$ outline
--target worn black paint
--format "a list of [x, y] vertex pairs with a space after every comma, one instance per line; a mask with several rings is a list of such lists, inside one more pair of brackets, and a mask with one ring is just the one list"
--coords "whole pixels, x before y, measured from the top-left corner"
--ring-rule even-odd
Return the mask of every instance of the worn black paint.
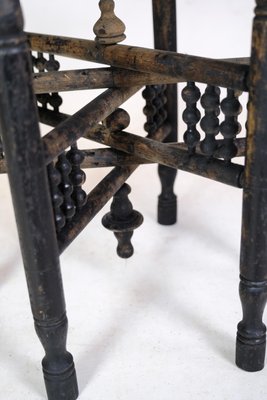
[[248, 114], [248, 130], [243, 200], [242, 233], [240, 263], [241, 280], [240, 285], [240, 295], [243, 311], [243, 320], [238, 324], [236, 361], [237, 365], [243, 369], [250, 371], [256, 371], [264, 368], [264, 362], [266, 343], [266, 328], [262, 321], [262, 316], [267, 298], [267, 162], [267, 145], [266, 138], [267, 116], [266, 110], [267, 98], [267, 16], [267, 0], [258, 0], [253, 28], [251, 60], [249, 101]]
[[25, 36], [22, 32], [22, 20], [19, 2], [15, 0], [3, 0], [1, 4], [0, 23], [0, 117], [4, 148], [13, 202], [19, 234], [21, 248], [36, 331], [43, 345], [46, 354], [43, 360], [43, 369], [47, 392], [49, 400], [75, 400], [78, 395], [76, 376], [72, 356], [66, 350], [67, 323], [55, 228], [50, 195], [38, 124], [38, 117], [36, 104], [31, 81], [32, 69], [30, 55]]

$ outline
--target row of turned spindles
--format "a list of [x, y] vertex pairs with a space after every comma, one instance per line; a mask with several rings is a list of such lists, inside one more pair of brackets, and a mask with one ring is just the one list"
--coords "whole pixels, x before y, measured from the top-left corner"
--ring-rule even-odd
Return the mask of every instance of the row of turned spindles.
[[[234, 142], [235, 138], [241, 132], [241, 126], [237, 119], [242, 110], [241, 104], [238, 99], [241, 93], [227, 88], [227, 96], [220, 102], [220, 88], [215, 86], [207, 85], [205, 91], [202, 95], [195, 82], [188, 82], [182, 91], [182, 98], [187, 106], [182, 115], [183, 120], [186, 124], [187, 128], [184, 134], [184, 141], [187, 146], [190, 156], [195, 153], [197, 145], [200, 145], [201, 152], [209, 158], [214, 157], [223, 159], [228, 162], [237, 155], [237, 147]], [[144, 113], [146, 116], [146, 121], [144, 128], [149, 134], [153, 133], [163, 124], [167, 117], [167, 113], [165, 109], [166, 99], [165, 93], [166, 85], [152, 85], [146, 87], [143, 92], [143, 96], [146, 102], [144, 109]], [[203, 141], [197, 128], [198, 122], [205, 135]], [[204, 110], [204, 115], [201, 119], [201, 113], [198, 107], [199, 100], [201, 106]], [[221, 110], [224, 115], [224, 120], [220, 124], [219, 116]], [[216, 136], [221, 133], [223, 140], [218, 142]]]
[[[32, 60], [33, 68], [40, 72], [40, 73], [48, 71], [48, 72], [57, 71], [59, 70], [60, 66], [59, 62], [55, 58], [53, 54], [49, 54], [47, 59], [42, 52], [38, 52], [36, 57], [32, 54]], [[37, 94], [36, 96], [38, 103], [40, 103], [43, 108], [47, 108], [48, 104], [52, 107], [55, 112], [59, 112], [59, 108], [62, 103], [62, 97], [56, 92], [51, 93], [47, 93]]]
[[[53, 206], [56, 230], [60, 232], [62, 228], [66, 225], [83, 206], [86, 202], [86, 194], [82, 187], [85, 182], [86, 177], [84, 171], [80, 168], [84, 158], [83, 152], [77, 148], [77, 143], [73, 143], [69, 151], [58, 156], [57, 161], [49, 164], [47, 169]], [[47, 59], [42, 52], [38, 52], [36, 57], [32, 55], [33, 68], [42, 73], [48, 71], [58, 71], [60, 67], [59, 63], [55, 58], [53, 54], [49, 54]], [[53, 108], [54, 112], [58, 112], [59, 108], [62, 103], [62, 99], [57, 92], [52, 93], [37, 94], [37, 102], [41, 104], [44, 109], [49, 105]]]
[[[239, 101], [240, 92], [231, 89], [227, 89], [227, 95], [220, 103], [220, 88], [208, 85], [202, 96], [199, 89], [194, 82], [188, 82], [182, 91], [182, 97], [186, 105], [182, 117], [187, 126], [186, 132], [184, 134], [184, 141], [188, 148], [188, 151], [191, 155], [195, 153], [197, 145], [200, 144], [200, 151], [209, 158], [214, 157], [224, 159], [228, 164], [236, 155], [238, 150], [234, 140], [241, 130], [241, 126], [238, 120], [238, 116], [242, 111], [242, 107]], [[201, 128], [205, 134], [203, 141], [196, 127], [199, 122]], [[204, 115], [201, 119], [201, 113], [197, 106], [199, 99], [201, 105], [204, 110]], [[220, 109], [224, 115], [224, 120], [220, 123], [219, 119]], [[220, 132], [222, 136], [222, 141], [218, 142], [216, 137]]]
[[146, 87], [142, 93], [143, 97], [146, 101], [146, 104], [143, 111], [146, 116], [146, 122], [144, 128], [148, 135], [155, 133], [160, 126], [164, 123], [167, 117], [167, 112], [165, 108], [165, 103], [166, 105], [167, 99], [165, 93], [167, 86], [165, 85], [151, 85]]
[[83, 207], [86, 202], [86, 194], [82, 187], [85, 182], [86, 177], [84, 172], [81, 168], [81, 165], [84, 158], [82, 151], [78, 149], [77, 145], [73, 144], [68, 152], [60, 155], [56, 163], [50, 163], [47, 168], [53, 207], [56, 229], [58, 233], [65, 226], [67, 222], [71, 220], [76, 213], [78, 211]]

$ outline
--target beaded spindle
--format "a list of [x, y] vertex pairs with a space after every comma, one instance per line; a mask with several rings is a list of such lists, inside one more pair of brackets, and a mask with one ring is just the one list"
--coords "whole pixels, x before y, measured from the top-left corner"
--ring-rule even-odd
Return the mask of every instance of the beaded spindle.
[[238, 149], [234, 142], [237, 135], [241, 130], [241, 126], [238, 120], [238, 115], [242, 112], [242, 107], [238, 99], [241, 93], [231, 89], [227, 89], [227, 96], [221, 103], [221, 109], [225, 116], [224, 121], [220, 125], [220, 130], [223, 136], [223, 143], [218, 150], [218, 156], [223, 159], [228, 163], [230, 163], [232, 158], [236, 156]]
[[155, 86], [151, 85], [152, 86], [148, 86], [143, 90], [142, 95], [145, 100], [146, 100], [146, 104], [144, 108], [143, 107], [143, 111], [146, 117], [146, 122], [144, 126], [145, 131], [149, 134], [153, 134], [157, 129], [157, 125], [155, 121], [155, 116], [157, 112], [157, 109], [153, 101], [155, 99], [156, 95], [156, 91]]
[[[62, 98], [58, 93], [54, 92], [49, 97], [49, 103], [53, 108], [55, 112], [59, 112], [59, 108], [62, 103]], [[45, 63], [45, 67], [48, 72], [51, 71], [58, 71], [60, 67], [59, 61], [55, 60], [53, 53], [49, 55], [49, 60]]]
[[200, 89], [196, 86], [194, 82], [188, 82], [184, 89], [182, 91], [182, 97], [186, 104], [186, 108], [182, 115], [183, 120], [187, 125], [187, 129], [184, 135], [184, 141], [188, 147], [188, 150], [190, 155], [195, 153], [195, 149], [200, 139], [200, 135], [196, 128], [196, 126], [199, 121], [201, 116], [199, 111], [197, 107], [197, 103], [200, 98]]
[[166, 105], [167, 99], [165, 93], [167, 86], [165, 85], [156, 85], [156, 95], [154, 99], [153, 98], [153, 103], [157, 110], [155, 117], [155, 122], [158, 128], [163, 124], [167, 117], [167, 112], [165, 108], [165, 103]]
[[166, 85], [150, 85], [145, 88], [142, 93], [143, 98], [147, 101], [143, 111], [146, 116], [146, 122], [144, 128], [148, 135], [155, 133], [158, 128], [163, 124], [167, 117], [167, 112], [165, 108], [165, 105], [167, 101], [165, 94], [166, 89]]
[[[45, 58], [42, 52], [38, 52], [37, 55], [37, 57], [33, 57], [33, 63], [34, 66], [40, 73], [45, 72], [46, 64], [48, 60]], [[47, 104], [49, 103], [50, 97], [49, 93], [42, 93], [36, 95], [37, 101], [41, 104], [43, 108], [47, 108]]]
[[219, 120], [218, 116], [220, 112], [220, 91], [219, 87], [212, 86], [208, 85], [204, 93], [201, 98], [201, 104], [205, 111], [205, 115], [201, 120], [200, 125], [202, 129], [205, 133], [205, 138], [200, 144], [200, 148], [203, 153], [209, 157], [213, 157], [217, 147], [216, 134], [217, 136], [219, 132]]
[[58, 160], [56, 164], [56, 167], [59, 172], [61, 176], [61, 181], [59, 185], [59, 189], [61, 192], [63, 196], [63, 202], [61, 206], [61, 210], [62, 210], [67, 220], [69, 220], [74, 216], [75, 212], [75, 205], [73, 199], [72, 200], [73, 187], [70, 180], [70, 176], [71, 170], [72, 170], [71, 165], [66, 156], [63, 152], [60, 156], [59, 154]]
[[61, 181], [61, 176], [59, 172], [55, 167], [53, 163], [50, 163], [47, 168], [51, 194], [54, 213], [55, 223], [57, 232], [59, 232], [65, 225], [65, 221], [66, 223], [65, 217], [61, 209], [61, 205], [63, 204], [63, 196], [60, 190], [59, 189], [59, 185]]
[[82, 186], [85, 182], [86, 176], [84, 172], [81, 168], [81, 165], [84, 159], [84, 156], [81, 150], [79, 150], [75, 142], [71, 147], [71, 149], [65, 154], [71, 166], [71, 171], [69, 175], [70, 181], [73, 186], [72, 198], [77, 209], [78, 210], [82, 208], [86, 202], [87, 196], [85, 192], [82, 188]]

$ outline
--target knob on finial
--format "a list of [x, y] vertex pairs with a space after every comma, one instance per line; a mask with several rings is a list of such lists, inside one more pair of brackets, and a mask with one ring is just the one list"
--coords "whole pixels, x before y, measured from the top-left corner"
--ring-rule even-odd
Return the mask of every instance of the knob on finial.
[[143, 217], [138, 211], [134, 210], [128, 196], [131, 191], [131, 189], [129, 185], [125, 183], [118, 191], [114, 196], [113, 201], [111, 205], [111, 211], [105, 215], [102, 219], [102, 223], [104, 227], [112, 231], [117, 239], [118, 240], [117, 253], [121, 258], [128, 258], [132, 256], [134, 251], [131, 241], [134, 229], [135, 229], [141, 225], [143, 221]]
[[96, 35], [95, 39], [98, 43], [106, 45], [113, 44], [123, 41], [126, 37], [124, 33], [125, 29], [124, 23], [116, 16], [114, 12], [115, 4], [113, 0], [100, 0], [99, 5], [101, 12], [101, 16], [99, 20], [95, 24], [93, 30]]

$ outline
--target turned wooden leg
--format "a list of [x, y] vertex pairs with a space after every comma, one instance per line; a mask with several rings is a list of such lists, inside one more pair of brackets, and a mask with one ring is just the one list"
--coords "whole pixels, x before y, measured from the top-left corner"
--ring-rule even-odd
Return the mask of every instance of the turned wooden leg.
[[[154, 38], [155, 49], [175, 51], [177, 50], [176, 39], [176, 0], [152, 0], [153, 8]], [[177, 172], [176, 170], [168, 167], [159, 165], [159, 177], [161, 182], [162, 190], [158, 200], [158, 223], [165, 225], [170, 225], [175, 223], [177, 219], [177, 198], [173, 191], [174, 182]], [[165, 141], [168, 142], [177, 142], [177, 84], [172, 85], [168, 85], [164, 93], [167, 99], [165, 107], [167, 113], [167, 117], [166, 121], [170, 123], [172, 128], [171, 132]]]
[[264, 367], [266, 340], [266, 327], [262, 321], [262, 317], [267, 298], [267, 161], [267, 115], [266, 111], [267, 95], [267, 0], [257, 0], [256, 15], [254, 20], [251, 61], [250, 88], [247, 147], [244, 184], [241, 252], [240, 273], [241, 277], [240, 288], [240, 295], [243, 311], [243, 320], [238, 324], [236, 357], [236, 362], [239, 367], [248, 371], [258, 371]]
[[14, 208], [15, 212], [33, 316], [37, 333], [45, 350], [45, 356], [42, 363], [46, 387], [49, 400], [73, 400], [77, 398], [78, 392], [74, 364], [71, 354], [66, 351], [67, 321], [59, 261], [56, 234], [50, 195], [39, 130], [36, 103], [32, 88], [31, 76], [32, 66], [26, 37], [22, 31], [23, 23], [19, 0], [1, 0], [0, 10], [0, 124]]

